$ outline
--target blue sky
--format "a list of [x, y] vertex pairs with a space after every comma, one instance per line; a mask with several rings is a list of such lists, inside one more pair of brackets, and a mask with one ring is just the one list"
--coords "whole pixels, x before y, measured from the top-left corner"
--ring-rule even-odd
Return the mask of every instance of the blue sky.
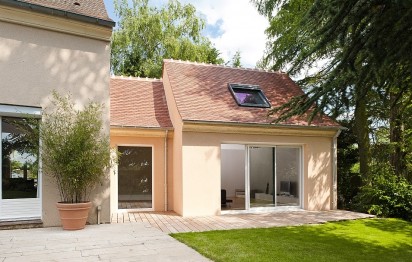
[[[241, 52], [241, 62], [244, 67], [254, 68], [257, 62], [262, 56], [264, 51], [266, 40], [264, 31], [268, 26], [266, 19], [258, 14], [255, 7], [247, 0], [180, 0], [181, 3], [190, 3], [195, 6], [200, 15], [205, 19], [207, 24], [204, 33], [221, 53], [221, 55], [226, 61], [230, 60], [237, 50]], [[117, 22], [118, 20], [114, 13], [114, 7], [113, 0], [104, 0], [110, 18]], [[159, 5], [167, 2], [167, 0], [151, 0], [152, 4]]]

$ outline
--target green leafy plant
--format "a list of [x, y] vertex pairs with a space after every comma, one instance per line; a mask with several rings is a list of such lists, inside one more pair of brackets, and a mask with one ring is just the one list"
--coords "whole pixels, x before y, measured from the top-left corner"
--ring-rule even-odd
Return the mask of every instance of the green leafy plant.
[[362, 187], [359, 194], [355, 199], [356, 204], [355, 205], [356, 209], [383, 217], [395, 217], [407, 220], [412, 221], [412, 185], [404, 178], [396, 176], [389, 171], [385, 171], [373, 176], [370, 183]]
[[90, 101], [82, 110], [77, 110], [69, 95], [64, 97], [53, 91], [52, 107], [46, 109], [43, 115], [43, 120], [40, 125], [41, 155], [43, 170], [44, 173], [53, 177], [56, 181], [61, 197], [62, 202], [69, 203], [77, 203], [84, 202], [89, 200], [90, 193], [98, 183], [102, 182], [107, 173], [107, 170], [110, 166], [110, 147], [108, 134], [103, 133], [102, 105]]

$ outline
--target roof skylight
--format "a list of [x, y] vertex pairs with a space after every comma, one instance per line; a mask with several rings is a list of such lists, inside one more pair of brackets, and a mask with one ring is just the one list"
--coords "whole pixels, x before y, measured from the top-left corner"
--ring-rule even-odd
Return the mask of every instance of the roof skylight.
[[229, 84], [229, 89], [231, 92], [236, 101], [239, 106], [252, 107], [266, 108], [270, 108], [271, 106], [268, 100], [259, 86], [255, 85], [237, 84]]

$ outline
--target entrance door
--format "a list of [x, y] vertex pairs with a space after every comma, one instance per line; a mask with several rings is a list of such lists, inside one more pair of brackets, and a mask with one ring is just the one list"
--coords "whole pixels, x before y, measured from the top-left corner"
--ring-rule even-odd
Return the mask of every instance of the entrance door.
[[34, 143], [38, 127], [34, 120], [30, 120], [23, 118], [1, 116], [0, 119], [1, 141], [1, 151], [0, 164], [1, 168], [0, 193], [0, 220], [8, 220], [37, 219], [41, 217], [40, 183], [39, 176], [39, 165], [37, 147]]
[[152, 147], [124, 146], [119, 146], [118, 150], [121, 154], [118, 166], [118, 209], [152, 209], [153, 205], [153, 198], [152, 193], [153, 189], [152, 166]]

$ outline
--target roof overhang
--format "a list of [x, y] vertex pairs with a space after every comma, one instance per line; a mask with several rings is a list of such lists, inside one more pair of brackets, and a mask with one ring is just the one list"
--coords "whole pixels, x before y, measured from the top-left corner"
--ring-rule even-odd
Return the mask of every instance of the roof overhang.
[[30, 10], [36, 12], [42, 13], [50, 15], [63, 17], [88, 23], [91, 23], [111, 28], [114, 27], [116, 23], [114, 21], [97, 18], [85, 15], [75, 13], [68, 11], [53, 8], [35, 4], [20, 1], [12, 0], [0, 0], [0, 4], [6, 5], [18, 8]]
[[291, 125], [269, 124], [240, 123], [226, 122], [191, 121], [186, 120], [183, 123], [183, 132], [215, 133], [228, 134], [242, 134], [265, 135], [288, 136], [313, 136], [334, 137], [338, 131], [343, 129], [343, 127], [337, 126], [315, 126]]
[[[0, 21], [49, 30], [69, 34], [81, 36], [104, 41], [110, 42], [112, 33], [112, 26], [104, 25], [101, 23], [109, 22], [114, 24], [114, 22], [84, 16], [59, 10], [54, 10], [49, 12], [36, 12], [37, 8], [33, 13], [33, 8], [22, 8], [20, 5], [24, 2], [17, 2], [20, 4], [9, 4], [9, 2], [16, 2], [14, 1], [0, 1]], [[66, 15], [55, 15], [58, 13], [66, 13]], [[44, 7], [38, 6], [40, 8]]]
[[123, 126], [110, 126], [110, 136], [131, 137], [152, 137], [164, 138], [167, 134], [168, 138], [173, 137], [173, 129], [171, 128], [148, 127], [143, 127]]

